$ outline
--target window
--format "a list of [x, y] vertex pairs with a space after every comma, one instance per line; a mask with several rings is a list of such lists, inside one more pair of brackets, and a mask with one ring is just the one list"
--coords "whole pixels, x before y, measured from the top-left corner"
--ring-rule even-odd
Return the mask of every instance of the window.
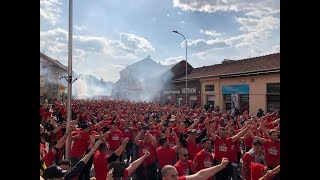
[[280, 83], [267, 83], [267, 94], [280, 94]]
[[214, 85], [205, 85], [205, 91], [214, 91]]

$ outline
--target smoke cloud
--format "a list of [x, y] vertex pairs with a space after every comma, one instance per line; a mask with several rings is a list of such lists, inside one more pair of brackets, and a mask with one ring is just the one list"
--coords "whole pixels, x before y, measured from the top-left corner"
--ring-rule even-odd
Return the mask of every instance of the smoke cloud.
[[173, 75], [170, 68], [174, 65], [165, 66], [152, 60], [150, 57], [148, 57], [131, 65], [126, 67], [125, 69], [120, 72], [120, 79], [116, 83], [112, 91], [112, 98], [116, 99], [136, 101], [157, 102], [161, 101], [161, 93], [166, 85], [171, 79]]
[[82, 76], [77, 80], [73, 83], [72, 88], [72, 94], [73, 98], [78, 99], [92, 99], [102, 97], [106, 97], [111, 96], [111, 92], [113, 84], [112, 82], [106, 82], [102, 80], [104, 79], [97, 80], [99, 79], [92, 75], [85, 75], [83, 76]]

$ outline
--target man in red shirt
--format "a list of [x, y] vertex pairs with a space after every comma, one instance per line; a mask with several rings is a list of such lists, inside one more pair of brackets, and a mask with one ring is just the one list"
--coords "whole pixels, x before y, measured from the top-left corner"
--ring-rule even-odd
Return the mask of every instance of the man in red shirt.
[[107, 153], [109, 146], [108, 144], [104, 142], [100, 144], [98, 151], [95, 153], [93, 161], [95, 173], [96, 180], [104, 180], [107, 178], [107, 174], [109, 170], [108, 168], [108, 164], [114, 161], [116, 161], [121, 154], [125, 148], [129, 140], [128, 138], [124, 138], [123, 141], [122, 145], [113, 153], [109, 156]]
[[72, 146], [70, 156], [71, 154], [71, 166], [73, 167], [83, 156], [85, 152], [89, 145], [90, 134], [91, 130], [91, 126], [88, 124], [83, 124], [81, 128], [83, 129], [80, 131], [73, 131], [72, 134], [72, 138], [70, 138], [74, 141]]
[[203, 139], [204, 138], [206, 134], [206, 130], [204, 130], [197, 138], [196, 134], [196, 130], [194, 129], [189, 129], [187, 132], [187, 137], [185, 140], [184, 135], [181, 131], [179, 140], [183, 147], [187, 149], [190, 155], [190, 160], [193, 160], [195, 156], [198, 152], [202, 150], [201, 143], [200, 145], [201, 139]]
[[174, 166], [168, 165], [164, 166], [162, 170], [161, 171], [162, 176], [162, 180], [202, 180], [207, 179], [223, 169], [224, 169], [229, 162], [227, 158], [223, 158], [221, 164], [201, 170], [194, 174], [185, 176], [178, 176], [178, 174], [177, 170]]
[[[138, 157], [142, 157], [144, 153], [142, 152], [147, 151], [151, 154], [150, 155], [139, 167], [136, 172], [139, 180], [147, 179], [150, 180], [153, 178], [155, 178], [156, 170], [155, 162], [156, 150], [158, 144], [156, 140], [149, 132], [142, 129], [139, 133], [135, 138], [134, 142], [138, 147], [139, 145], [139, 152]], [[144, 134], [144, 140], [139, 140], [143, 134]]]
[[107, 180], [126, 179], [137, 169], [150, 154], [148, 151], [144, 151], [144, 155], [133, 162], [126, 168], [125, 169], [125, 164], [122, 162], [112, 162], [109, 166], [110, 170], [107, 175]]
[[259, 163], [266, 166], [268, 164], [266, 164], [264, 152], [261, 150], [261, 146], [262, 144], [259, 140], [255, 139], [252, 144], [252, 147], [248, 152], [244, 153], [242, 160], [243, 161], [242, 166], [242, 177], [249, 180], [251, 179], [251, 163]]
[[[230, 159], [233, 157], [230, 157], [231, 153], [231, 146], [241, 137], [249, 130], [253, 127], [250, 125], [246, 124], [246, 125], [243, 130], [242, 130], [235, 135], [227, 138], [227, 132], [225, 128], [221, 127], [220, 128], [218, 132], [219, 132], [219, 136], [211, 132], [209, 132], [209, 134], [214, 142], [214, 165], [216, 165], [220, 163], [223, 157]], [[233, 174], [233, 168], [230, 163], [226, 168], [215, 175], [216, 180], [230, 180]]]
[[194, 166], [193, 161], [189, 160], [189, 156], [188, 151], [184, 148], [180, 148], [178, 151], [178, 156], [179, 160], [174, 166], [177, 170], [178, 172], [178, 176], [185, 176], [194, 174], [196, 171], [196, 170]]
[[[268, 133], [270, 134], [264, 134], [270, 139], [267, 139], [256, 136], [250, 131], [250, 136], [254, 139], [258, 139], [263, 144], [264, 148], [265, 155], [265, 159], [269, 169], [272, 169], [280, 165], [280, 140], [278, 136], [278, 132], [274, 130], [272, 130]], [[274, 178], [276, 179], [280, 179], [280, 172], [276, 174]], [[263, 127], [262, 127], [263, 129], [265, 128]]]
[[251, 179], [249, 180], [270, 180], [274, 179], [274, 176], [280, 172], [280, 165], [279, 165], [275, 168], [271, 170], [268, 170], [268, 167], [263, 165], [259, 163], [251, 163], [251, 170], [252, 168], [251, 175]]
[[[133, 155], [133, 153], [132, 155], [133, 141], [133, 136], [134, 130], [132, 126], [132, 122], [128, 121], [126, 121], [125, 126], [120, 129], [122, 133], [124, 138], [129, 138], [129, 141], [126, 146], [126, 153], [127, 161], [129, 161], [131, 156], [131, 160]], [[121, 157], [120, 159], [122, 159]]]
[[195, 156], [194, 160], [193, 161], [194, 166], [197, 172], [198, 171], [199, 171], [206, 168], [214, 166], [213, 165], [213, 155], [210, 151], [212, 148], [212, 144], [211, 139], [207, 138], [204, 138], [202, 141], [203, 150], [199, 151]]
[[[173, 165], [176, 161], [176, 152], [178, 147], [172, 148], [169, 147], [169, 142], [167, 137], [163, 137], [159, 139], [159, 142], [160, 146], [156, 149], [156, 156], [161, 170], [165, 165], [171, 164], [169, 165]], [[178, 138], [176, 136], [176, 142], [179, 142]]]
[[108, 144], [109, 142], [110, 148], [108, 151], [108, 154], [111, 155], [115, 150], [119, 148], [121, 144], [123, 139], [123, 135], [121, 131], [117, 129], [117, 124], [113, 122], [111, 124], [110, 134], [107, 139]]

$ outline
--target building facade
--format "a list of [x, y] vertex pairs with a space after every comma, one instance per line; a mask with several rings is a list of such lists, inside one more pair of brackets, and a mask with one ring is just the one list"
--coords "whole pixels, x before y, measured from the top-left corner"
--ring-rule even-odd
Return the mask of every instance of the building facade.
[[51, 58], [40, 52], [40, 100], [42, 100], [47, 99], [49, 103], [52, 103], [53, 99], [56, 98], [60, 100], [63, 100], [67, 98], [66, 90], [67, 84], [66, 80], [60, 77], [65, 76], [67, 77], [68, 73], [68, 68], [60, 63], [60, 62]]
[[[241, 113], [246, 110], [247, 110], [251, 113], [255, 114], [260, 108], [266, 112], [275, 111], [280, 111], [280, 53], [275, 53], [275, 54], [240, 60], [226, 60], [219, 64], [197, 68], [194, 68], [188, 76], [188, 83], [199, 80], [201, 88], [200, 93], [202, 106], [207, 105], [219, 106], [220, 109], [225, 110], [234, 110], [234, 108], [238, 108]], [[175, 79], [175, 81], [183, 81], [186, 76]]]

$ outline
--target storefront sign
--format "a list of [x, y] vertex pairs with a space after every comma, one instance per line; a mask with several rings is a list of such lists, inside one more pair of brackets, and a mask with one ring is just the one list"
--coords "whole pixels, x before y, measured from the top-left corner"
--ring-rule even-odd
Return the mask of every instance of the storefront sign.
[[175, 95], [176, 94], [180, 94], [180, 91], [178, 90], [164, 90], [164, 94], [170, 94]]
[[243, 84], [245, 85], [223, 85], [222, 88], [222, 93], [225, 94], [249, 94], [249, 85], [247, 84]]
[[[196, 88], [187, 88], [187, 92], [189, 94], [194, 93], [196, 93]], [[182, 94], [185, 94], [186, 92], [185, 90], [186, 88], [182, 88]]]

